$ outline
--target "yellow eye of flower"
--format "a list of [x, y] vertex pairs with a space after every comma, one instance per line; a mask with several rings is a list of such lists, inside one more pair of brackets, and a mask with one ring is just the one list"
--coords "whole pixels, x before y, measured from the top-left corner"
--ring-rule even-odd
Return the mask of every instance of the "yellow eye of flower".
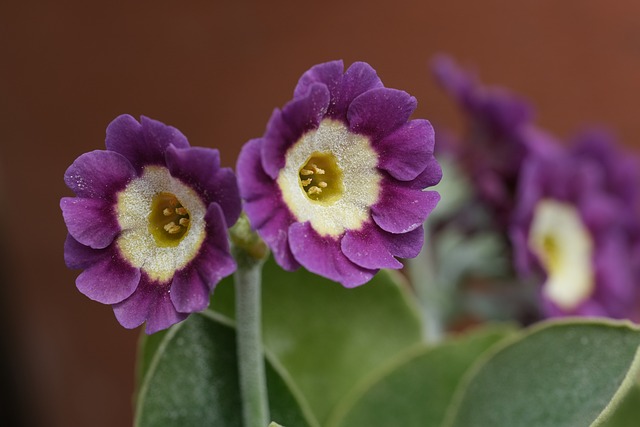
[[322, 236], [340, 236], [346, 229], [357, 230], [370, 218], [369, 207], [377, 201], [380, 188], [381, 177], [377, 170], [378, 155], [372, 148], [368, 137], [351, 132], [343, 122], [325, 118], [317, 128], [306, 133], [287, 151], [285, 158], [286, 164], [277, 177], [277, 183], [282, 193], [283, 200], [296, 219], [300, 222], [309, 221], [313, 228]]
[[327, 152], [323, 153], [318, 152], [314, 152], [307, 160], [299, 172], [299, 181], [302, 188], [308, 198], [313, 201], [326, 205], [332, 204], [338, 200], [343, 195], [342, 171], [338, 165], [336, 157], [331, 153]]
[[592, 263], [593, 243], [589, 231], [583, 223], [575, 207], [569, 204], [548, 199], [539, 202], [535, 209], [528, 242], [531, 251], [536, 255], [547, 274], [547, 280], [543, 289], [546, 296], [563, 309], [570, 310], [576, 307], [591, 295], [594, 289], [594, 275]]
[[156, 242], [159, 247], [176, 247], [184, 237], [188, 230], [190, 225], [189, 213], [174, 194], [166, 192], [160, 192], [154, 196], [151, 205], [151, 211], [148, 217], [148, 227]]
[[146, 166], [142, 175], [129, 183], [125, 189], [118, 194], [117, 211], [118, 222], [122, 231], [116, 241], [121, 254], [131, 265], [144, 271], [152, 280], [164, 283], [172, 279], [174, 273], [191, 262], [197, 254], [206, 236], [205, 219], [207, 208], [198, 194], [180, 181], [172, 177], [167, 168], [156, 166]]

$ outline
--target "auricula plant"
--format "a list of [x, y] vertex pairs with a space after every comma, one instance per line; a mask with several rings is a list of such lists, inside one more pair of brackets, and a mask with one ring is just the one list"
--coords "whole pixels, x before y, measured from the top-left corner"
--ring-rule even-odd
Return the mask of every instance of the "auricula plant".
[[[112, 306], [118, 320], [126, 329], [146, 324], [146, 334], [170, 328], [166, 334], [141, 335], [135, 400], [135, 427], [196, 426], [245, 427], [486, 426], [553, 425], [554, 427], [605, 425], [612, 414], [638, 421], [637, 401], [621, 401], [630, 389], [638, 393], [640, 330], [626, 321], [563, 319], [519, 331], [513, 323], [499, 326], [488, 320], [521, 320], [525, 324], [546, 316], [607, 316], [640, 319], [640, 193], [636, 160], [619, 152], [606, 134], [584, 133], [570, 150], [533, 125], [530, 104], [502, 89], [484, 87], [448, 59], [436, 60], [436, 73], [470, 121], [447, 175], [453, 178], [436, 189], [448, 195], [464, 186], [463, 196], [437, 217], [430, 216], [441, 195], [433, 188], [443, 177], [439, 162], [434, 157], [435, 134], [429, 120], [411, 118], [418, 104], [404, 91], [385, 87], [372, 67], [361, 61], [346, 69], [339, 60], [313, 66], [300, 77], [291, 100], [273, 112], [263, 136], [245, 143], [237, 162], [237, 174], [221, 166], [217, 149], [192, 147], [177, 129], [144, 117], [119, 116], [107, 127], [106, 148], [80, 155], [65, 173], [65, 182], [76, 195], [60, 202], [68, 233], [64, 252], [67, 266], [82, 270], [75, 283], [91, 299]], [[379, 269], [400, 269], [404, 258], [416, 257], [404, 275]], [[457, 169], [471, 179], [455, 179]]]

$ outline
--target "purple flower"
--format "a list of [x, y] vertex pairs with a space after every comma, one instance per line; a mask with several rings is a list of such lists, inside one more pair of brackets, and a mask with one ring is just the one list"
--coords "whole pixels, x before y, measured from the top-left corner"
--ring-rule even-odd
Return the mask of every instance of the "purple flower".
[[68, 232], [64, 254], [67, 267], [84, 270], [75, 281], [78, 289], [89, 298], [112, 306], [117, 319], [125, 328], [134, 328], [146, 321], [146, 333], [153, 333], [185, 319], [189, 313], [203, 310], [208, 306], [210, 293], [218, 281], [235, 270], [235, 263], [229, 252], [227, 227], [233, 225], [240, 214], [241, 204], [234, 174], [230, 169], [220, 167], [219, 152], [213, 149], [190, 147], [186, 137], [175, 128], [145, 117], [139, 123], [127, 114], [116, 118], [108, 127], [106, 133], [106, 150], [96, 150], [79, 156], [65, 173], [65, 182], [77, 197], [63, 197], [60, 203]]
[[571, 150], [557, 156], [532, 156], [525, 162], [520, 183], [517, 211], [511, 235], [514, 248], [517, 269], [526, 276], [537, 273], [545, 278], [540, 292], [545, 316], [582, 315], [594, 315], [618, 318], [634, 318], [638, 311], [638, 271], [634, 269], [634, 252], [637, 248], [638, 212], [638, 164], [636, 159], [618, 151], [609, 135], [600, 131], [588, 131], [579, 136]]
[[302, 265], [309, 270], [350, 287], [366, 283], [381, 268], [399, 268], [403, 266], [396, 258], [416, 257], [423, 243], [422, 223], [440, 199], [436, 192], [422, 190], [438, 183], [441, 177], [441, 169], [433, 156], [434, 132], [427, 120], [408, 120], [417, 105], [416, 100], [405, 92], [384, 87], [374, 70], [366, 63], [355, 63], [344, 73], [342, 60], [315, 65], [301, 77], [290, 102], [273, 113], [263, 137], [248, 142], [241, 152], [237, 167], [239, 184], [246, 212], [253, 226], [272, 249], [277, 262], [285, 269], [292, 270]]
[[515, 193], [522, 163], [530, 155], [538, 155], [557, 150], [556, 143], [552, 137], [533, 125], [533, 112], [528, 102], [522, 98], [501, 87], [482, 86], [475, 75], [460, 68], [449, 57], [439, 56], [433, 62], [433, 72], [440, 85], [453, 97], [467, 119], [467, 131], [459, 142], [459, 146], [451, 148], [456, 159], [470, 176], [470, 181], [474, 184], [478, 197], [490, 210], [498, 225], [508, 226], [514, 205]]

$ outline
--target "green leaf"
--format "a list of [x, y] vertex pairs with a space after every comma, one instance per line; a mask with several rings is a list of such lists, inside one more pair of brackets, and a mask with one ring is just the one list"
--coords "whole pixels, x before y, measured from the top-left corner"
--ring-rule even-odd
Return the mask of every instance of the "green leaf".
[[[214, 425], [221, 427], [242, 426], [234, 329], [218, 316], [208, 313], [204, 315], [195, 315], [170, 329], [163, 337], [159, 344], [154, 340], [147, 341], [156, 349], [141, 386], [137, 402], [135, 426], [145, 427]], [[299, 396], [291, 387], [286, 375], [277, 364], [267, 362], [266, 366], [271, 415], [285, 424], [311, 427], [317, 425], [307, 419]], [[151, 353], [143, 350], [142, 356]]]
[[168, 331], [169, 330], [163, 330], [151, 335], [143, 333], [140, 334], [138, 345], [136, 373], [136, 383], [139, 390], [146, 374], [152, 361], [153, 357], [158, 349]]
[[[399, 275], [384, 271], [375, 276], [371, 282], [354, 289], [346, 289], [338, 284], [301, 269], [293, 273], [284, 271], [271, 259], [265, 263], [263, 274], [263, 332], [265, 345], [281, 363], [303, 394], [316, 418], [323, 424], [337, 404], [370, 372], [397, 354], [419, 342], [421, 337], [420, 324], [416, 307], [411, 304], [406, 286], [398, 284]], [[218, 285], [211, 304], [215, 310], [233, 317], [233, 290], [232, 279]]]
[[461, 378], [479, 355], [512, 332], [512, 328], [504, 326], [483, 329], [434, 347], [420, 346], [395, 359], [389, 364], [371, 375], [363, 385], [345, 401], [335, 419], [328, 426], [345, 427], [395, 426], [410, 427], [439, 426], [442, 422], [455, 390]]
[[640, 331], [629, 323], [589, 320], [568, 320], [538, 325], [526, 333], [495, 348], [473, 368], [462, 385], [449, 411], [446, 425], [457, 427], [546, 427], [563, 427], [590, 426], [609, 405], [614, 406], [633, 383], [639, 369], [638, 347], [640, 343]]
[[640, 386], [636, 383], [621, 401], [619, 402], [619, 406], [612, 408], [612, 411], [604, 418], [600, 427], [637, 427], [640, 419]]

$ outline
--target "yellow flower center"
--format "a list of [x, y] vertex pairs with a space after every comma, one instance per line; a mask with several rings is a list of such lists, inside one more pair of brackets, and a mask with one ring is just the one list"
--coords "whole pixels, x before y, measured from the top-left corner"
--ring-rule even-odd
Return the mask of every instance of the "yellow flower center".
[[336, 157], [331, 152], [313, 152], [306, 161], [299, 171], [299, 183], [306, 196], [312, 201], [325, 205], [330, 205], [340, 199], [343, 193], [342, 171], [338, 165]]
[[189, 213], [174, 194], [166, 192], [160, 192], [153, 197], [151, 205], [151, 211], [148, 217], [148, 227], [156, 242], [159, 247], [175, 247], [181, 242], [189, 229], [190, 223]]
[[593, 242], [589, 231], [583, 223], [579, 213], [575, 207], [567, 203], [549, 199], [542, 199], [535, 208], [528, 243], [530, 248], [540, 261], [547, 274], [547, 280], [543, 289], [544, 294], [560, 307], [566, 310], [572, 310], [588, 298], [593, 293], [595, 285], [595, 273], [593, 269]]
[[357, 230], [371, 218], [370, 208], [379, 198], [381, 175], [378, 171], [378, 154], [372, 147], [368, 137], [354, 133], [340, 120], [324, 119], [317, 129], [311, 130], [300, 137], [285, 154], [285, 166], [278, 174], [277, 183], [287, 207], [299, 223], [309, 221], [316, 232], [323, 236], [339, 237], [347, 230]]

